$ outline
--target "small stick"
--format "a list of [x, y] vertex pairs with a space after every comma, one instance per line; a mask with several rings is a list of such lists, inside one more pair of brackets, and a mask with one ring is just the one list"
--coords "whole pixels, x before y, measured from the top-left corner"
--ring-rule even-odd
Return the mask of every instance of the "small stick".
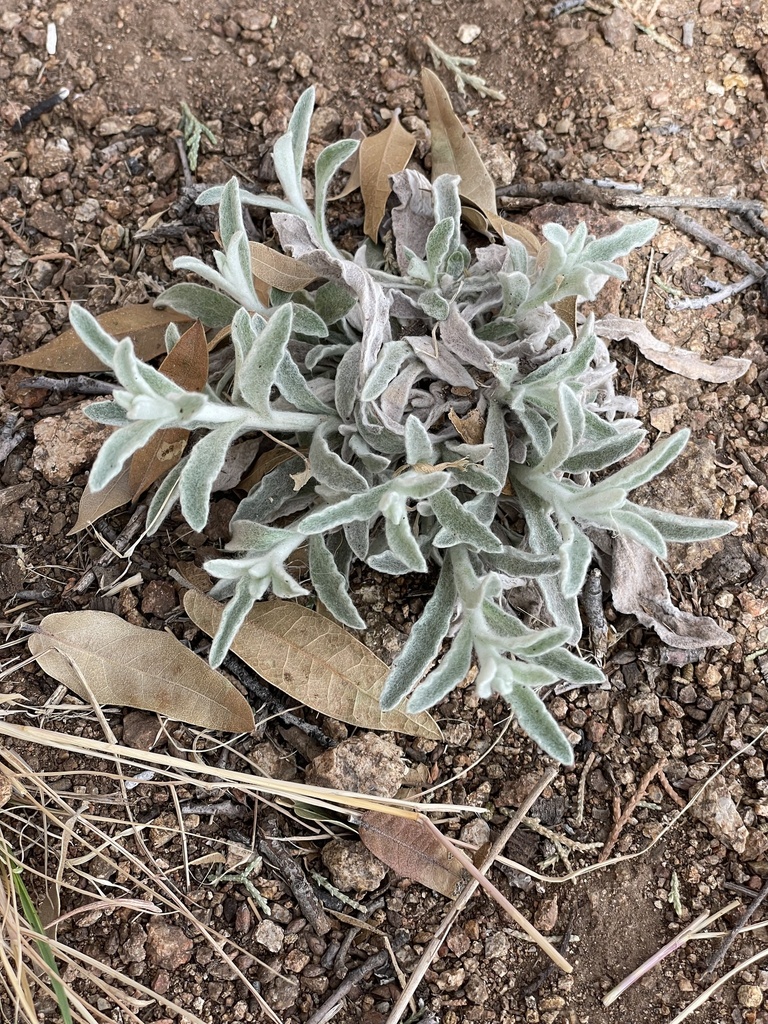
[[65, 100], [69, 95], [69, 89], [63, 88], [29, 109], [23, 114], [18, 117], [11, 129], [16, 132], [21, 132], [27, 125], [53, 109]]
[[682, 930], [669, 942], [649, 958], [634, 971], [613, 988], [602, 1000], [604, 1006], [608, 1007], [614, 1002], [630, 987], [667, 956], [681, 947], [693, 936], [704, 927], [710, 918], [710, 911], [705, 911]]
[[0, 229], [20, 248], [25, 254], [30, 255], [32, 250], [29, 245], [11, 226], [5, 219], [0, 218]]
[[24, 431], [15, 432], [19, 419], [16, 414], [11, 414], [8, 418], [0, 431], [0, 465], [24, 439], [26, 435]]
[[701, 976], [702, 979], [713, 972], [722, 962], [735, 939], [741, 930], [749, 921], [752, 916], [768, 895], [768, 880], [765, 880], [760, 891], [746, 908], [722, 942], [717, 950], [711, 956]]
[[[696, 309], [701, 309], [713, 304], [724, 301], [758, 283], [760, 279], [753, 274], [749, 274], [737, 282], [726, 285], [718, 285], [716, 290], [705, 296], [686, 298], [678, 302], [668, 300], [667, 305], [670, 310], [677, 311]], [[710, 282], [704, 281], [708, 287]]]
[[277, 867], [287, 882], [304, 916], [317, 935], [321, 937], [332, 929], [332, 924], [299, 864], [287, 852], [283, 843], [279, 841], [281, 837], [275, 818], [269, 818], [264, 826], [265, 837], [258, 842], [259, 851]]
[[[397, 1024], [421, 981], [457, 918], [469, 902], [480, 883], [472, 876], [460, 894], [450, 907], [446, 915], [413, 971], [406, 987], [401, 994], [384, 1024]], [[503, 851], [525, 816], [535, 802], [556, 776], [558, 769], [550, 769], [525, 800], [497, 838], [477, 871], [486, 874]]]
[[113, 546], [114, 550], [107, 550], [81, 578], [71, 589], [70, 593], [83, 594], [96, 580], [95, 568], [109, 565], [115, 557], [115, 550], [119, 556], [125, 553], [134, 537], [139, 533], [142, 528], [146, 514], [147, 506], [143, 504], [138, 506], [131, 516], [124, 529], [115, 540]]
[[657, 196], [617, 188], [617, 183], [599, 179], [584, 179], [580, 181], [551, 181], [533, 184], [522, 182], [496, 188], [496, 195], [502, 197], [528, 199], [542, 202], [553, 198], [588, 204], [593, 203], [619, 208], [639, 209], [664, 208], [716, 209], [745, 216], [751, 214], [760, 217], [766, 209], [761, 201], [712, 196]]
[[722, 257], [741, 269], [747, 274], [753, 275], [760, 281], [766, 276], [766, 270], [744, 252], [733, 247], [692, 218], [674, 209], [667, 209], [658, 206], [647, 208], [650, 214], [671, 224], [679, 230], [706, 246], [714, 255]]
[[175, 140], [179, 154], [185, 181], [185, 187], [190, 188], [194, 187], [195, 183], [190, 167], [185, 144], [180, 136], [176, 136]]
[[248, 691], [250, 695], [254, 697], [277, 715], [288, 725], [297, 727], [325, 749], [331, 747], [335, 744], [319, 727], [302, 719], [288, 711], [284, 703], [256, 679], [254, 673], [249, 670], [240, 659], [230, 653], [224, 658], [223, 667], [233, 674]]
[[329, 1014], [332, 1009], [337, 1006], [352, 988], [367, 977], [370, 973], [377, 969], [385, 966], [389, 959], [389, 952], [385, 949], [372, 955], [361, 965], [348, 973], [342, 982], [320, 1006], [311, 1017], [307, 1020], [307, 1024], [323, 1024], [330, 1019]]
[[680, 1024], [696, 1009], [704, 1003], [724, 984], [743, 970], [767, 956], [768, 956], [768, 949], [764, 949], [737, 965], [730, 971], [711, 985], [707, 990], [701, 994], [670, 1023], [672, 1024]]
[[59, 393], [64, 392], [69, 392], [88, 395], [111, 395], [115, 389], [116, 385], [108, 382], [96, 380], [85, 375], [65, 378], [54, 378], [41, 375], [36, 377], [26, 379], [18, 382], [18, 387], [44, 389]]
[[655, 765], [650, 768], [642, 778], [635, 793], [628, 801], [624, 809], [615, 823], [607, 840], [598, 858], [598, 863], [605, 861], [610, 855], [624, 828], [635, 809], [639, 801], [643, 799], [648, 788], [655, 777], [666, 767], [667, 757], [662, 757]]

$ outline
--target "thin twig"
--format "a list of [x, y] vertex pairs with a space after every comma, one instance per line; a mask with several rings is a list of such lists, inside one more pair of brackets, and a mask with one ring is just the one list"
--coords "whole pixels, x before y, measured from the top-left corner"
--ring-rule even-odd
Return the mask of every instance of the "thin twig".
[[551, 181], [536, 183], [519, 182], [496, 188], [496, 195], [502, 197], [526, 199], [541, 202], [556, 199], [587, 204], [595, 203], [608, 207], [644, 210], [670, 208], [715, 209], [746, 216], [750, 214], [760, 217], [765, 211], [764, 203], [757, 201], [724, 196], [657, 196], [620, 189], [615, 182], [590, 179], [579, 181]]
[[86, 571], [80, 579], [71, 589], [70, 593], [83, 594], [96, 580], [96, 569], [111, 564], [115, 556], [115, 550], [120, 556], [126, 552], [135, 536], [141, 531], [146, 513], [146, 505], [141, 504], [136, 508], [122, 532], [115, 540], [113, 546], [114, 550], [108, 550], [94, 563], [93, 567]]
[[723, 940], [719, 947], [709, 959], [701, 976], [702, 979], [714, 972], [724, 959], [730, 947], [741, 930], [749, 921], [752, 916], [768, 895], [768, 880], [765, 880], [760, 891], [745, 909], [731, 930]]
[[229, 653], [224, 660], [223, 665], [246, 689], [248, 693], [271, 711], [279, 716], [287, 725], [294, 726], [304, 732], [317, 743], [325, 748], [334, 747], [334, 742], [317, 726], [302, 719], [288, 711], [285, 703], [257, 679], [255, 675], [239, 658]]
[[713, 304], [724, 301], [758, 283], [760, 279], [753, 274], [749, 274], [736, 282], [726, 285], [719, 285], [716, 290], [705, 296], [686, 298], [678, 302], [668, 301], [668, 309], [675, 311], [701, 309]]
[[330, 1019], [329, 1014], [332, 1009], [337, 1006], [352, 988], [367, 977], [373, 971], [384, 966], [389, 961], [389, 952], [385, 949], [372, 955], [361, 965], [348, 973], [344, 979], [308, 1020], [306, 1024], [322, 1024]]
[[680, 1024], [696, 1009], [703, 1004], [724, 984], [743, 970], [755, 963], [768, 956], [768, 948], [766, 948], [739, 964], [715, 982], [706, 990], [702, 993], [671, 1022], [671, 1024]]
[[759, 280], [766, 276], [766, 270], [757, 263], [742, 250], [738, 250], [692, 218], [676, 209], [666, 209], [659, 206], [648, 207], [648, 213], [671, 224], [685, 234], [704, 245], [715, 255], [725, 259], [741, 269], [747, 274], [753, 275]]
[[19, 422], [19, 417], [13, 412], [7, 419], [0, 432], [0, 464], [2, 464], [5, 460], [20, 443], [25, 439], [26, 435], [24, 431], [20, 431], [16, 432], [16, 427]]
[[[480, 884], [473, 876], [448, 910], [446, 915], [413, 971], [406, 987], [401, 994], [387, 1019], [385, 1024], [398, 1024], [403, 1013], [455, 921], [471, 899]], [[548, 771], [518, 809], [493, 844], [478, 870], [484, 874], [488, 872], [497, 858], [503, 851], [529, 810], [556, 776], [558, 769], [554, 768]]]
[[0, 228], [25, 254], [30, 255], [32, 250], [29, 245], [11, 226], [5, 219], [0, 218]]
[[290, 888], [302, 913], [317, 935], [321, 937], [331, 930], [332, 924], [299, 864], [287, 853], [275, 819], [270, 817], [265, 824], [265, 837], [258, 842], [259, 851], [279, 869]]
[[18, 382], [18, 386], [29, 389], [46, 389], [57, 393], [66, 392], [89, 395], [111, 395], [115, 389], [116, 385], [109, 382], [96, 380], [85, 375], [65, 378], [54, 378], [41, 375], [35, 377], [22, 380]]

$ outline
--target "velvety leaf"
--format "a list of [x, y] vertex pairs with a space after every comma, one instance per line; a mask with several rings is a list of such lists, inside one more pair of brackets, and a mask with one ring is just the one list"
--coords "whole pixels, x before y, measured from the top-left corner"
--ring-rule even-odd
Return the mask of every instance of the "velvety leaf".
[[540, 746], [543, 751], [565, 765], [573, 765], [574, 759], [572, 747], [557, 723], [539, 696], [527, 686], [514, 685], [510, 693], [506, 695], [521, 728]]
[[[442, 734], [429, 714], [410, 715], [401, 710], [382, 712], [379, 701], [389, 668], [359, 641], [329, 619], [295, 603], [274, 600], [257, 604], [247, 615], [231, 646], [232, 651], [274, 686], [316, 711], [360, 728], [388, 730], [437, 739]], [[190, 591], [185, 595], [184, 604], [186, 612], [195, 624], [210, 636], [216, 634], [222, 614], [222, 606], [205, 595]]]
[[383, 131], [363, 139], [360, 145], [360, 186], [365, 208], [364, 233], [375, 242], [378, 238], [378, 232], [392, 188], [389, 176], [403, 171], [410, 160], [416, 141], [415, 137], [405, 130], [400, 123], [398, 114], [394, 113], [389, 125]]
[[[101, 315], [97, 319], [104, 330], [119, 340], [127, 336], [133, 340], [137, 356], [143, 360], [149, 360], [165, 352], [164, 336], [167, 323], [189, 324], [189, 317], [170, 309], [159, 310], [148, 304], [130, 304], [118, 309]], [[7, 361], [13, 365], [19, 365], [33, 369], [66, 373], [87, 373], [104, 370], [104, 363], [86, 347], [71, 327], [49, 343], [33, 351]]]
[[471, 201], [487, 216], [497, 215], [495, 184], [468, 133], [453, 110], [449, 96], [439, 78], [430, 69], [422, 69], [422, 82], [428, 110], [431, 135], [432, 177], [433, 181], [442, 174], [455, 174], [461, 178], [460, 193], [463, 198]]
[[317, 279], [317, 275], [293, 258], [263, 244], [251, 241], [249, 245], [252, 271], [255, 278], [270, 288], [276, 288], [281, 291], [291, 293], [302, 290]]
[[[158, 479], [163, 476], [179, 461], [185, 449], [189, 431], [177, 427], [158, 431], [144, 448], [135, 453], [131, 460], [130, 473], [131, 497], [135, 501]], [[159, 367], [161, 373], [188, 391], [202, 391], [208, 379], [208, 353], [205, 334], [201, 322], [197, 321], [187, 329]]]
[[462, 867], [456, 858], [431, 833], [420, 821], [379, 812], [369, 811], [362, 816], [359, 830], [361, 839], [366, 848], [400, 876], [416, 881], [448, 898], [452, 898], [462, 880]]
[[98, 703], [133, 707], [162, 714], [175, 721], [182, 721], [205, 728], [236, 732], [251, 732], [254, 728], [253, 714], [246, 700], [230, 682], [168, 633], [135, 626], [110, 613], [94, 611], [53, 613], [42, 620], [39, 633], [32, 634], [28, 640], [30, 651], [43, 670], [88, 702], [90, 692]]

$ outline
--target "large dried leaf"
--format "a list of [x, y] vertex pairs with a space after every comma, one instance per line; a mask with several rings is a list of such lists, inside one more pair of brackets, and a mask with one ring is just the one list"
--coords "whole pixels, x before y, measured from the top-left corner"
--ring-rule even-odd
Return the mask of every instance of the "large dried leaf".
[[596, 333], [603, 339], [632, 341], [647, 359], [674, 373], [689, 379], [702, 380], [712, 383], [725, 383], [739, 378], [745, 374], [751, 365], [751, 359], [721, 356], [713, 362], [707, 361], [696, 353], [678, 346], [671, 345], [655, 337], [642, 320], [638, 321], [608, 315], [595, 324]]
[[[156, 309], [148, 304], [130, 304], [118, 309], [101, 315], [96, 319], [104, 329], [119, 340], [129, 337], [133, 340], [137, 356], [146, 362], [165, 351], [164, 338], [166, 326], [172, 322], [181, 325], [191, 323], [189, 317], [169, 309]], [[101, 360], [86, 347], [71, 327], [53, 340], [34, 351], [8, 361], [12, 364], [19, 365], [33, 369], [66, 373], [88, 373], [106, 369]]]
[[672, 647], [688, 650], [714, 646], [721, 647], [730, 645], [734, 640], [711, 617], [694, 615], [676, 608], [671, 601], [666, 578], [659, 565], [655, 555], [642, 545], [618, 534], [613, 540], [611, 582], [613, 606], [621, 613], [634, 615], [643, 625], [653, 628], [664, 643]]
[[360, 837], [366, 848], [400, 876], [414, 880], [451, 899], [462, 880], [462, 868], [458, 861], [430, 832], [421, 821], [387, 814], [382, 812], [371, 811], [364, 814], [360, 823]]
[[[135, 453], [131, 459], [129, 477], [134, 501], [159, 479], [177, 464], [183, 454], [190, 432], [181, 428], [169, 428], [157, 432], [144, 447]], [[204, 327], [197, 320], [181, 337], [159, 367], [159, 371], [187, 391], [201, 391], [207, 382], [208, 374], [208, 352]]]
[[251, 732], [254, 728], [253, 714], [246, 700], [230, 682], [168, 633], [137, 627], [110, 613], [93, 611], [53, 613], [42, 620], [38, 632], [28, 638], [30, 651], [44, 671], [88, 702], [89, 692], [100, 705], [115, 704], [156, 712], [172, 719], [207, 728], [232, 732]]
[[94, 493], [87, 482], [80, 499], [76, 524], [69, 530], [67, 537], [78, 533], [110, 512], [130, 502], [133, 494], [133, 489], [130, 482], [130, 464], [126, 464], [118, 475], [104, 489]]
[[495, 185], [480, 155], [461, 122], [453, 110], [449, 96], [439, 78], [426, 67], [422, 72], [422, 82], [428, 110], [431, 135], [432, 180], [445, 173], [459, 175], [461, 179], [460, 195], [474, 204], [490, 219], [497, 214]]
[[261, 243], [249, 242], [251, 267], [254, 278], [270, 288], [274, 288], [290, 293], [301, 290], [317, 279], [317, 275], [313, 273], [292, 257], [284, 254]]
[[390, 176], [405, 169], [415, 148], [416, 138], [403, 128], [395, 111], [388, 127], [375, 135], [366, 137], [360, 144], [360, 186], [365, 209], [364, 233], [375, 242], [378, 238], [379, 229], [392, 188]]
[[[247, 616], [231, 646], [231, 651], [253, 668], [272, 685], [318, 712], [358, 727], [376, 730], [388, 730], [436, 739], [442, 734], [431, 716], [424, 712], [414, 715], [398, 710], [383, 712], [378, 701], [390, 668], [364, 645], [337, 624], [305, 607], [286, 601], [274, 600], [257, 604]], [[202, 594], [191, 591], [184, 596], [184, 607], [191, 620], [211, 637], [218, 630], [223, 605]]]

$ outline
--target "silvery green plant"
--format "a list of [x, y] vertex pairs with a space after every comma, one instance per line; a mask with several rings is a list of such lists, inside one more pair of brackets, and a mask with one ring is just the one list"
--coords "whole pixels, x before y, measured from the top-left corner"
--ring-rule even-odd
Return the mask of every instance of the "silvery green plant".
[[[667, 468], [685, 446], [689, 432], [681, 430], [619, 469], [645, 438], [632, 402], [613, 392], [614, 365], [589, 316], [575, 334], [555, 310], [568, 297], [593, 299], [608, 277], [626, 277], [616, 260], [651, 239], [656, 221], [633, 223], [602, 239], [552, 224], [543, 227], [545, 244], [536, 257], [512, 237], [470, 251], [462, 232], [459, 178], [446, 174], [431, 182], [410, 169], [392, 177], [399, 204], [392, 210], [393, 257], [367, 241], [353, 256], [334, 247], [325, 219], [329, 182], [358, 144], [347, 139], [324, 148], [316, 161], [314, 202], [305, 199], [302, 175], [314, 97], [311, 88], [298, 101], [287, 132], [274, 147], [274, 165], [285, 199], [241, 191], [235, 179], [200, 196], [201, 204], [218, 204], [222, 251], [215, 253], [215, 268], [188, 256], [176, 260], [176, 268], [194, 272], [208, 284], [179, 283], [158, 301], [215, 329], [231, 325], [231, 360], [201, 393], [189, 393], [137, 358], [130, 340], [115, 341], [82, 309], [73, 305], [70, 319], [82, 339], [113, 371], [120, 385], [112, 400], [89, 407], [92, 419], [118, 427], [100, 450], [90, 477], [93, 490], [107, 486], [130, 456], [161, 428], [182, 427], [200, 435], [188, 454], [161, 483], [148, 510], [148, 527], [155, 531], [176, 501], [193, 530], [205, 529], [211, 491], [232, 443], [244, 435], [265, 430], [296, 450], [296, 455], [269, 471], [238, 505], [226, 549], [238, 557], [213, 559], [204, 566], [218, 580], [211, 595], [228, 601], [211, 652], [211, 664], [220, 664], [252, 604], [270, 592], [285, 599], [310, 593], [285, 566], [297, 548], [308, 547], [311, 588], [339, 622], [356, 631], [365, 626], [348, 590], [353, 559], [390, 575], [436, 572], [434, 591], [389, 674], [381, 702], [390, 709], [410, 693], [409, 711], [431, 708], [466, 678], [474, 662], [480, 695], [503, 694], [521, 725], [546, 752], [568, 764], [572, 748], [538, 693], [544, 687], [600, 683], [602, 672], [574, 651], [582, 632], [578, 601], [598, 540], [622, 534], [664, 558], [667, 542], [696, 541], [728, 533], [730, 524], [683, 517], [632, 503], [629, 493]], [[318, 280], [293, 294], [273, 289], [266, 307], [255, 291], [241, 203], [269, 209], [282, 248]], [[179, 339], [176, 327], [168, 327], [167, 347]]]

